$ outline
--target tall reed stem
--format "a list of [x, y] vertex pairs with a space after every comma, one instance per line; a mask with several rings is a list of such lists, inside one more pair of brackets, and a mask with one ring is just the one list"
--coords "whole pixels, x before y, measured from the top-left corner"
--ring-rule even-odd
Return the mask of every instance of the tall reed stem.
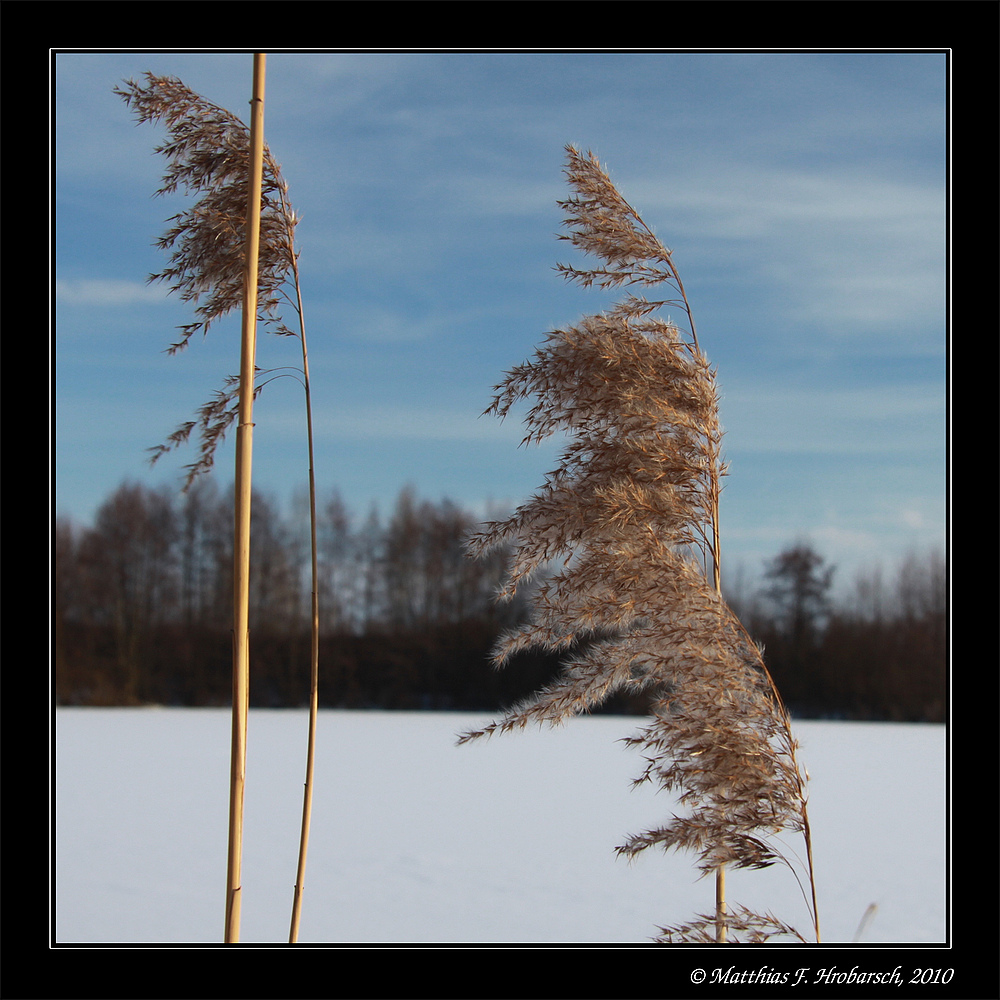
[[311, 816], [318, 702], [319, 616], [317, 534], [316, 497], [314, 464], [313, 423], [309, 371], [303, 308], [296, 254], [291, 253], [299, 319], [307, 424], [309, 472], [309, 492], [311, 547], [311, 659], [309, 718], [306, 772], [301, 827], [299, 855], [289, 937], [289, 943], [296, 943], [298, 938]]
[[246, 264], [242, 323], [239, 407], [236, 448], [233, 653], [233, 698], [229, 838], [225, 943], [237, 943], [240, 931], [242, 846], [249, 675], [249, 576], [254, 378], [255, 365], [258, 269], [263, 162], [263, 128], [266, 55], [254, 53], [250, 135], [250, 160], [246, 221]]
[[726, 920], [725, 883], [725, 865], [720, 865], [716, 870], [716, 943], [725, 943], [727, 938]]
[[[711, 558], [711, 576], [714, 589], [718, 595], [722, 596], [720, 526], [719, 503], [721, 487], [718, 474], [720, 456], [716, 454], [711, 465], [713, 470], [710, 483], [711, 499], [710, 538], [706, 539], [708, 552]], [[715, 938], [717, 943], [725, 943], [727, 939], [726, 910], [726, 876], [725, 865], [719, 865], [716, 870]], [[687, 316], [694, 351], [700, 351], [692, 309], [679, 274], [668, 251], [666, 262], [673, 282], [680, 295], [682, 304]], [[635, 218], [641, 222], [642, 227], [652, 238], [656, 237], [632, 209]]]
[[[715, 591], [722, 598], [719, 510], [719, 495], [720, 485], [715, 475], [712, 485], [713, 493], [710, 548], [712, 563], [712, 578]], [[716, 870], [716, 905], [715, 918], [717, 943], [725, 943], [727, 938], [726, 913], [725, 865], [720, 865]], [[693, 332], [693, 318], [691, 324]]]

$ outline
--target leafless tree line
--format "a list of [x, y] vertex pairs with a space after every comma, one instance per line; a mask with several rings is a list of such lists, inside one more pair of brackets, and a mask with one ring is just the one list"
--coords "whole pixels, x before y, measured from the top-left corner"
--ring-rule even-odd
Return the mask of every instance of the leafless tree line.
[[[334, 706], [494, 710], [519, 698], [555, 674], [556, 660], [532, 655], [498, 673], [489, 664], [489, 654], [501, 630], [521, 620], [524, 605], [495, 603], [506, 554], [501, 550], [485, 561], [467, 558], [465, 541], [481, 520], [448, 499], [432, 503], [406, 487], [385, 515], [376, 506], [359, 519], [333, 490], [320, 502], [319, 541], [321, 584], [323, 703]], [[53, 526], [52, 599], [54, 682], [58, 701], [77, 704], [227, 704], [230, 680], [233, 529], [231, 498], [209, 477], [201, 477], [187, 493], [124, 483], [102, 504], [89, 527], [61, 518]], [[940, 555], [908, 557], [893, 573], [877, 568], [858, 577], [846, 598], [831, 599], [832, 569], [810, 548], [795, 544], [767, 566], [762, 584], [737, 586], [729, 599], [767, 650], [768, 661], [793, 710], [802, 715], [942, 720], [947, 710], [947, 575]], [[257, 495], [253, 513], [251, 618], [254, 653], [252, 696], [255, 704], [297, 705], [306, 697], [308, 672], [309, 544], [296, 508], [308, 501], [293, 496], [288, 513], [272, 497]], [[642, 699], [617, 699], [609, 710], [644, 712]]]
[[[202, 477], [184, 494], [124, 483], [100, 507], [90, 528], [60, 518], [54, 528], [53, 605], [57, 691], [60, 699], [133, 703], [163, 696], [200, 700], [218, 688], [201, 675], [223, 678], [231, 624], [233, 544], [232, 504], [209, 477]], [[329, 644], [351, 645], [366, 637], [415, 634], [476, 623], [490, 631], [500, 611], [493, 603], [500, 561], [476, 562], [464, 556], [465, 537], [476, 521], [448, 499], [438, 503], [420, 500], [411, 489], [404, 489], [386, 518], [375, 508], [357, 525], [336, 491], [325, 498], [320, 510], [319, 547], [322, 631]], [[272, 498], [257, 494], [253, 509], [250, 614], [262, 691], [280, 671], [298, 674], [297, 660], [306, 641], [310, 596], [308, 537], [295, 527], [305, 519], [285, 516]], [[153, 678], [166, 673], [189, 676], [166, 691]], [[296, 496], [292, 507], [307, 503], [305, 496]], [[159, 663], [169, 649], [172, 663]], [[290, 694], [291, 682], [279, 686]], [[331, 656], [343, 659], [343, 648]]]
[[[213, 480], [205, 477], [179, 498], [169, 489], [157, 490], [125, 483], [99, 509], [92, 527], [83, 529], [62, 518], [55, 527], [55, 591], [57, 604], [66, 618], [90, 618], [131, 632], [136, 626], [187, 625], [224, 626], [228, 624], [233, 538], [229, 497], [221, 496]], [[403, 489], [387, 519], [375, 507], [357, 527], [336, 491], [322, 505], [319, 540], [325, 630], [363, 633], [378, 624], [405, 628], [433, 622], [455, 622], [487, 612], [497, 577], [497, 565], [477, 563], [464, 556], [464, 538], [476, 522], [448, 499], [438, 504], [419, 500], [410, 488]], [[308, 607], [307, 537], [288, 525], [300, 522], [297, 517], [286, 518], [273, 498], [255, 493], [252, 526], [253, 586], [251, 604], [256, 630], [279, 631], [297, 628]], [[306, 503], [304, 496], [294, 497], [293, 506]]]
[[948, 571], [943, 553], [935, 550], [907, 555], [894, 570], [878, 565], [858, 572], [835, 600], [831, 597], [836, 567], [828, 565], [808, 544], [795, 543], [766, 565], [762, 587], [730, 598], [757, 639], [765, 645], [769, 666], [789, 704], [800, 714], [851, 718], [943, 722], [948, 713], [949, 619]]

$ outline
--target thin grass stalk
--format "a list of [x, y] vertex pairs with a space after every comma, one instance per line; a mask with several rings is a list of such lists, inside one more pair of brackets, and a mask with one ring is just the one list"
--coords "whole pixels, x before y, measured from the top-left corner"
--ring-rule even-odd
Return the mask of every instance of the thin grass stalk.
[[240, 930], [242, 846], [249, 678], [249, 576], [254, 378], [255, 365], [258, 270], [263, 163], [263, 129], [266, 56], [262, 53], [254, 53], [250, 135], [250, 163], [246, 220], [246, 264], [241, 343], [241, 358], [236, 456], [233, 658], [233, 700], [229, 837], [225, 943], [238, 943]]
[[816, 944], [821, 943], [821, 938], [815, 877], [810, 822], [809, 824], [808, 812], [804, 809], [802, 814], [803, 824], [803, 836], [806, 848], [807, 862], [811, 894], [813, 922]]
[[296, 254], [292, 253], [292, 265], [296, 290], [302, 352], [303, 379], [306, 407], [309, 471], [310, 532], [311, 540], [311, 656], [309, 721], [307, 745], [307, 756], [298, 863], [288, 943], [296, 943], [298, 938], [311, 817], [318, 703], [319, 621], [319, 603], [316, 496], [314, 464], [313, 425], [309, 370], [303, 307]]
[[[721, 571], [721, 556], [719, 498], [721, 487], [718, 476], [719, 462], [711, 463], [712, 473], [711, 487], [712, 495], [710, 530], [711, 536], [707, 547], [711, 557], [711, 573], [714, 589], [721, 599], [722, 594]], [[727, 938], [726, 917], [726, 878], [725, 865], [720, 865], [716, 870], [716, 897], [715, 920], [716, 943], [725, 943]], [[672, 257], [668, 254], [666, 261], [686, 312], [694, 350], [700, 352], [693, 314], [679, 274], [673, 263]], [[650, 235], [654, 235], [643, 221], [642, 226]], [[639, 214], [634, 212], [636, 219], [640, 219]]]
[[[711, 525], [711, 540], [712, 574], [715, 591], [722, 598], [721, 576], [721, 564], [719, 510], [719, 492], [720, 488], [717, 475], [713, 479], [713, 494]], [[717, 943], [725, 943], [727, 938], [726, 913], [725, 865], [720, 865], [716, 870], [716, 907], [715, 918]], [[697, 345], [692, 317], [691, 322], [692, 335]], [[691, 318], [690, 308], [687, 313]]]

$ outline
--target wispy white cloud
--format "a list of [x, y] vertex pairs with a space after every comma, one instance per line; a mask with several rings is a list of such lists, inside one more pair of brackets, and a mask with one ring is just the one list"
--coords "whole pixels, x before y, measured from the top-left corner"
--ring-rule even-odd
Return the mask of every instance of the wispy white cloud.
[[744, 287], [755, 280], [781, 293], [771, 299], [781, 306], [784, 321], [822, 327], [835, 336], [868, 335], [874, 329], [896, 329], [908, 336], [915, 321], [943, 325], [946, 223], [944, 185], [821, 166], [792, 170], [776, 165], [716, 165], [683, 179], [672, 179], [669, 186], [650, 178], [638, 182], [633, 200], [661, 230], [669, 221], [668, 245], [679, 242], [691, 247], [710, 246], [713, 266], [728, 265]]
[[167, 301], [167, 291], [164, 287], [135, 281], [99, 279], [56, 279], [55, 286], [57, 299], [67, 304], [81, 306], [120, 307], [142, 304], [161, 304]]
[[[517, 421], [499, 421], [494, 418], [456, 409], [374, 403], [343, 408], [332, 406], [327, 410], [319, 409], [315, 416], [317, 437], [322, 440], [458, 442], [506, 442], [513, 452], [523, 436], [523, 430]], [[301, 434], [301, 420], [297, 413], [281, 412], [269, 415], [268, 432]]]
[[763, 387], [724, 393], [720, 408], [725, 424], [733, 429], [726, 435], [730, 444], [741, 451], [802, 452], [833, 454], [867, 454], [924, 451], [936, 443], [944, 447], [945, 409], [944, 384], [939, 387], [914, 385], [857, 387], [848, 389]]

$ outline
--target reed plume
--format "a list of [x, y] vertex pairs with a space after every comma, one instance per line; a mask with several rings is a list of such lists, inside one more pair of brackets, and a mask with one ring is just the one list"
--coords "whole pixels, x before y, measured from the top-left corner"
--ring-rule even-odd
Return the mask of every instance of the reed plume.
[[[199, 333], [204, 337], [215, 322], [242, 308], [246, 261], [245, 244], [250, 152], [249, 127], [236, 116], [193, 92], [178, 79], [146, 73], [144, 83], [128, 80], [114, 89], [134, 114], [137, 124], [150, 123], [165, 126], [168, 139], [153, 149], [168, 162], [155, 197], [182, 193], [196, 199], [191, 206], [167, 220], [169, 227], [155, 245], [169, 255], [168, 267], [147, 277], [148, 283], [163, 283], [184, 302], [193, 304], [194, 320], [179, 327], [180, 337], [165, 349], [171, 356], [184, 350]], [[298, 294], [295, 230], [299, 220], [291, 205], [280, 167], [264, 144], [258, 268], [258, 320], [274, 335], [297, 336], [281, 320], [281, 304], [289, 304], [298, 312], [300, 329], [305, 325]], [[229, 376], [221, 387], [197, 412], [197, 420], [182, 423], [164, 442], [151, 448], [152, 462], [187, 443], [196, 427], [200, 442], [198, 459], [188, 466], [185, 487], [213, 467], [215, 452], [238, 415], [239, 376]]]
[[[317, 525], [312, 406], [304, 312], [295, 235], [297, 221], [280, 168], [263, 139], [236, 116], [189, 89], [179, 79], [146, 73], [144, 83], [128, 80], [113, 90], [133, 112], [138, 123], [162, 124], [168, 139], [153, 150], [168, 161], [157, 196], [181, 192], [196, 199], [191, 206], [168, 220], [170, 226], [156, 245], [170, 255], [168, 267], [147, 277], [150, 282], [162, 282], [183, 301], [193, 304], [195, 319], [180, 327], [180, 337], [166, 349], [172, 355], [184, 350], [198, 333], [205, 337], [213, 323], [250, 303], [254, 319], [275, 335], [300, 339], [301, 367], [284, 367], [262, 372], [265, 382], [255, 383], [254, 342], [242, 375], [226, 377], [221, 388], [197, 411], [197, 420], [184, 422], [160, 444], [150, 449], [153, 461], [187, 443], [197, 427], [199, 442], [198, 458], [186, 467], [185, 491], [197, 477], [212, 470], [217, 449], [234, 423], [242, 418], [240, 430], [253, 426], [241, 413], [241, 406], [250, 406], [267, 381], [293, 372], [305, 388], [311, 541], [311, 679], [306, 774], [298, 864], [289, 941], [297, 941], [311, 811], [318, 704], [318, 669], [319, 619]], [[264, 54], [254, 54], [254, 104], [263, 104]], [[253, 222], [256, 289], [253, 295], [248, 267], [248, 220]], [[297, 317], [295, 332], [282, 321], [281, 308], [290, 305]], [[236, 694], [239, 683], [234, 675], [234, 716], [239, 714], [237, 702], [242, 702], [244, 732], [246, 691]], [[244, 545], [249, 546], [249, 481], [246, 485], [246, 522]], [[227, 912], [227, 935], [238, 932], [238, 916], [232, 921]], [[245, 753], [245, 734], [233, 738]], [[251, 193], [260, 184], [259, 206]], [[244, 521], [237, 496], [237, 522]], [[240, 644], [238, 623], [233, 642]], [[252, 138], [261, 146], [253, 151]], [[238, 445], [237, 466], [242, 462]]]
[[[509, 600], [534, 577], [529, 621], [501, 636], [493, 655], [498, 669], [523, 650], [534, 648], [566, 654], [557, 680], [482, 729], [462, 735], [459, 743], [536, 724], [554, 724], [597, 707], [615, 693], [649, 693], [652, 721], [626, 742], [642, 751], [647, 764], [635, 784], [651, 782], [672, 793], [685, 812], [653, 830], [630, 837], [618, 852], [629, 859], [651, 846], [694, 852], [700, 871], [717, 875], [716, 912], [661, 931], [658, 941], [761, 941], [795, 931], [771, 916], [726, 906], [723, 877], [727, 868], [762, 868], [787, 859], [774, 846], [774, 835], [792, 830], [806, 837], [807, 903], [818, 940], [805, 776], [798, 763], [790, 719], [757, 647], [720, 595], [719, 502], [724, 465], [715, 373], [700, 348], [691, 310], [673, 258], [616, 188], [595, 157], [569, 146], [566, 176], [574, 195], [561, 203], [571, 245], [601, 261], [589, 270], [558, 264], [562, 276], [581, 285], [630, 290], [614, 308], [549, 334], [532, 359], [510, 370], [486, 412], [504, 418], [522, 400], [534, 400], [527, 412], [525, 445], [562, 432], [567, 440], [559, 463], [540, 490], [505, 520], [488, 523], [470, 542], [470, 555], [481, 557], [505, 545], [513, 552], [500, 600]], [[657, 286], [668, 296], [650, 301], [630, 291]], [[658, 315], [665, 306], [680, 309], [683, 327]]]

